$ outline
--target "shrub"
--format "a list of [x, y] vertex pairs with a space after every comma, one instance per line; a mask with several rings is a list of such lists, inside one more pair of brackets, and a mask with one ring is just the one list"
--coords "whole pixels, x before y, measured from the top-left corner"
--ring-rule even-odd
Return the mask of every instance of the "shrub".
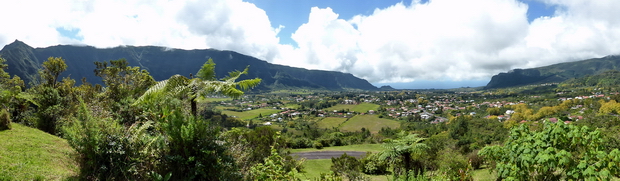
[[323, 148], [323, 144], [321, 142], [315, 141], [312, 146], [317, 149], [322, 149]]
[[79, 162], [81, 165], [81, 175], [83, 179], [92, 180], [143, 180], [148, 178], [149, 172], [154, 169], [158, 163], [156, 159], [158, 154], [155, 147], [158, 140], [158, 136], [151, 136], [147, 131], [151, 126], [150, 122], [139, 125], [135, 124], [127, 129], [115, 120], [105, 119], [98, 119], [92, 116], [90, 112], [83, 103], [79, 109], [77, 117], [69, 122], [63, 128], [64, 136], [72, 147], [79, 153]]
[[345, 152], [344, 154], [337, 158], [332, 158], [332, 165], [330, 168], [331, 172], [332, 170], [336, 176], [342, 176], [348, 178], [348, 180], [364, 180], [366, 179], [362, 173], [360, 172], [363, 168], [363, 165], [359, 160], [352, 156], [348, 156]]
[[209, 122], [202, 119], [197, 119], [193, 116], [185, 116], [179, 108], [175, 110], [163, 110], [162, 116], [164, 120], [160, 121], [161, 129], [163, 131], [165, 143], [165, 153], [163, 154], [162, 161], [166, 168], [162, 169], [163, 173], [172, 173], [172, 180], [240, 180], [241, 176], [236, 166], [234, 158], [230, 155], [223, 141], [218, 140], [219, 130], [210, 126]]
[[482, 156], [478, 155], [478, 150], [472, 152], [467, 155], [469, 162], [470, 162], [473, 169], [480, 169], [482, 165], [484, 162], [484, 158]]
[[367, 174], [378, 175], [387, 174], [388, 172], [388, 166], [389, 168], [387, 161], [385, 160], [380, 159], [378, 154], [373, 154], [372, 152], [368, 152], [365, 157], [364, 157], [359, 161], [361, 162], [363, 167], [362, 172], [363, 172]]
[[10, 115], [7, 110], [3, 109], [1, 109], [0, 112], [0, 130], [10, 130], [11, 128], [11, 122]]

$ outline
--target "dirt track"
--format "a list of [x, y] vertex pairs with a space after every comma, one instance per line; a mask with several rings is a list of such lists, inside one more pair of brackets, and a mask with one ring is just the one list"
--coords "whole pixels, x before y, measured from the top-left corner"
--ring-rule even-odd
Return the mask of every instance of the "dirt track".
[[296, 157], [294, 156], [298, 156], [301, 158], [305, 158], [309, 160], [314, 159], [330, 159], [333, 157], [340, 157], [342, 154], [347, 153], [347, 155], [352, 156], [359, 158], [365, 155], [366, 153], [367, 152], [351, 151], [316, 151], [314, 152], [307, 152], [291, 153], [291, 156]]

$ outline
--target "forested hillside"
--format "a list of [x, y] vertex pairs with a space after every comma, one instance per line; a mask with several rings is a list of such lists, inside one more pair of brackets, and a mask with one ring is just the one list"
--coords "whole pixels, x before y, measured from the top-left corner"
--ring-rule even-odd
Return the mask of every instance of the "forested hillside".
[[331, 71], [311, 70], [280, 65], [272, 64], [256, 58], [231, 51], [223, 51], [211, 49], [195, 50], [184, 50], [153, 46], [136, 47], [132, 46], [124, 46], [101, 49], [89, 46], [79, 46], [61, 45], [42, 48], [34, 48], [18, 40], [4, 47], [0, 52], [0, 57], [4, 58], [11, 69], [7, 70], [9, 74], [18, 76], [25, 80], [27, 84], [37, 78], [37, 72], [41, 63], [49, 57], [62, 57], [68, 66], [67, 71], [62, 73], [62, 77], [66, 76], [78, 80], [84, 77], [90, 82], [101, 84], [101, 79], [92, 74], [95, 67], [94, 62], [99, 62], [122, 59], [126, 59], [130, 66], [138, 66], [150, 72], [154, 79], [158, 81], [166, 79], [173, 75], [177, 74], [188, 76], [197, 72], [199, 68], [207, 59], [212, 58], [218, 67], [217, 75], [224, 75], [228, 72], [236, 70], [242, 70], [248, 66], [252, 67], [247, 74], [240, 79], [255, 77], [261, 78], [264, 82], [256, 89], [261, 90], [298, 88], [337, 90], [349, 89], [372, 90], [378, 89], [367, 81], [356, 77], [351, 74]]
[[620, 70], [620, 56], [608, 56], [600, 58], [595, 58], [586, 60], [556, 64], [543, 67], [527, 69], [516, 69], [506, 73], [501, 73], [492, 77], [492, 78], [485, 88], [489, 89], [492, 88], [500, 88], [524, 85], [544, 83], [558, 83], [573, 78], [579, 78], [588, 75], [594, 75], [602, 73], [608, 70]]

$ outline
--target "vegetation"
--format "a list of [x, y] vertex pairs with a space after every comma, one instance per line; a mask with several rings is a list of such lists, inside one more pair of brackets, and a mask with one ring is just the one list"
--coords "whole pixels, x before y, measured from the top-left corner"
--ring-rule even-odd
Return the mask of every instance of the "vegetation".
[[481, 150], [480, 155], [487, 157], [491, 161], [496, 162], [495, 170], [497, 171], [500, 178], [512, 180], [608, 180], [620, 174], [620, 152], [617, 148], [607, 152], [603, 146], [602, 139], [599, 131], [590, 129], [587, 127], [580, 127], [572, 125], [568, 125], [561, 122], [555, 123], [551, 123], [545, 122], [539, 130], [533, 129], [528, 125], [523, 124], [511, 130], [510, 137], [503, 146], [495, 146], [487, 147]]
[[386, 127], [395, 128], [399, 127], [399, 123], [397, 121], [386, 119], [379, 118], [375, 115], [358, 115], [354, 117], [345, 122], [341, 125], [340, 129], [344, 131], [355, 131], [359, 130], [363, 128], [370, 130], [370, 132], [375, 133], [379, 132], [382, 128]]
[[[73, 167], [60, 166], [61, 171], [46, 171], [6, 161], [12, 165], [0, 165], [0, 173], [7, 173], [3, 179], [31, 180], [44, 179], [127, 180], [282, 180], [318, 179], [329, 180], [467, 180], [477, 179], [556, 180], [616, 179], [618, 175], [620, 140], [620, 87], [615, 83], [619, 77], [617, 72], [609, 72], [555, 84], [541, 84], [501, 89], [405, 90], [366, 91], [362, 90], [317, 91], [312, 89], [324, 86], [308, 84], [309, 80], [297, 78], [299, 74], [276, 72], [276, 77], [247, 79], [253, 75], [246, 66], [242, 71], [229, 72], [223, 79], [216, 77], [215, 61], [209, 60], [196, 73], [188, 76], [176, 75], [158, 83], [144, 67], [131, 67], [126, 59], [97, 62], [94, 69], [102, 84], [92, 84], [85, 79], [78, 83], [66, 75], [73, 67], [61, 57], [51, 57], [40, 65], [41, 69], [29, 78], [32, 82], [27, 88], [21, 79], [3, 71], [11, 69], [0, 58], [0, 130], [0, 134], [11, 134], [7, 147], [19, 149], [16, 145], [29, 145], [46, 139], [13, 139], [30, 133], [18, 131], [28, 126], [47, 132], [46, 136], [62, 141], [61, 147], [42, 146], [48, 154], [69, 148], [61, 158], [49, 154], [39, 158], [0, 149], [0, 159], [29, 157], [27, 161], [46, 167], [48, 158], [71, 160]], [[318, 160], [308, 160], [292, 157], [289, 152], [316, 152], [320, 151], [360, 151], [368, 153], [360, 159], [346, 155]], [[268, 93], [246, 92], [253, 88], [261, 89], [262, 81], [275, 81], [283, 91]], [[28, 176], [15, 173], [15, 169], [32, 169]], [[285, 85], [306, 85], [305, 89], [287, 89]]]
[[79, 172], [79, 167], [75, 160], [76, 151], [63, 139], [46, 133], [42, 131], [15, 123], [12, 123], [13, 129], [10, 130], [0, 131], [0, 157], [0, 180], [61, 180], [78, 177]]

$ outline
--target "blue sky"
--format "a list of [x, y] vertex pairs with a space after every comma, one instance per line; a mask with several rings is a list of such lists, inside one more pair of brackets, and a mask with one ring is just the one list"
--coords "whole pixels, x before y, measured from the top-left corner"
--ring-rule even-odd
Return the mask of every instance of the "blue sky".
[[483, 86], [493, 75], [517, 68], [530, 68], [603, 56], [620, 54], [620, 3], [616, 0], [445, 0], [416, 1], [370, 0], [172, 0], [61, 0], [53, 1], [23, 0], [18, 1], [1, 1], [0, 24], [4, 25], [0, 32], [0, 45], [5, 45], [18, 39], [34, 47], [44, 47], [62, 44], [88, 45], [103, 48], [125, 45], [143, 46], [150, 45], [184, 49], [204, 49], [209, 48], [234, 51], [259, 58], [272, 63], [304, 68], [345, 72], [367, 80], [376, 85], [393, 85], [398, 88], [442, 88]]

